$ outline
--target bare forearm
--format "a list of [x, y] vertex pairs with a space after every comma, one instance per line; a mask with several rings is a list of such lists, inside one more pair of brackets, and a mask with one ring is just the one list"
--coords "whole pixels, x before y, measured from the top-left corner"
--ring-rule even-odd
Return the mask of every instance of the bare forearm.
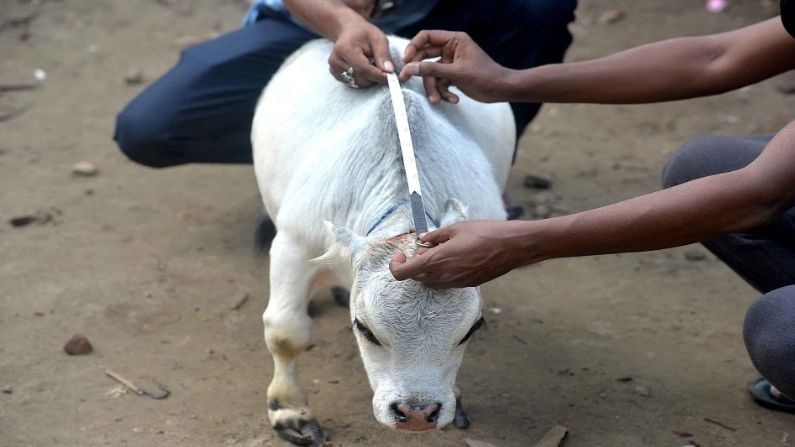
[[529, 70], [514, 72], [509, 79], [511, 100], [535, 102], [634, 103], [646, 103], [679, 99], [718, 92], [704, 85], [703, 76], [712, 60], [718, 56], [706, 36], [676, 39], [650, 44], [591, 61], [548, 65]]
[[543, 259], [552, 258], [653, 250], [678, 246], [709, 239], [718, 235], [754, 226], [762, 222], [769, 213], [769, 208], [764, 204], [755, 202], [748, 197], [731, 197], [728, 201], [723, 186], [728, 182], [736, 181], [734, 172], [698, 180], [672, 188], [590, 211], [548, 220], [543, 225], [531, 227], [535, 235], [532, 239], [543, 246], [531, 248], [530, 253]]
[[364, 21], [365, 19], [355, 11], [340, 0], [284, 0], [284, 4], [295, 17], [309, 28], [330, 40], [335, 41], [342, 30], [351, 22]]
[[716, 35], [679, 38], [645, 45], [591, 61], [547, 65], [529, 70], [509, 72], [504, 87], [510, 100], [540, 102], [639, 103], [667, 101], [721, 93], [757, 82], [795, 67], [795, 42], [784, 30], [777, 18], [735, 31]]
[[719, 235], [751, 228], [766, 223], [795, 205], [795, 123], [790, 123], [772, 140], [757, 160], [741, 170], [702, 178], [664, 190], [593, 210], [543, 221], [515, 222], [513, 228], [518, 236], [515, 241], [520, 244], [528, 244], [519, 250], [524, 263], [551, 258], [661, 249], [710, 239]]

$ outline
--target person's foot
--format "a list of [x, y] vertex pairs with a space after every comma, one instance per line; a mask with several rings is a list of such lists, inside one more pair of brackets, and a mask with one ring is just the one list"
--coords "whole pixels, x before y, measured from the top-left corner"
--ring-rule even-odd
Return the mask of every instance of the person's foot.
[[779, 411], [791, 413], [795, 413], [795, 401], [783, 395], [778, 389], [765, 379], [761, 377], [748, 383], [748, 390], [753, 400], [759, 405], [769, 409]]

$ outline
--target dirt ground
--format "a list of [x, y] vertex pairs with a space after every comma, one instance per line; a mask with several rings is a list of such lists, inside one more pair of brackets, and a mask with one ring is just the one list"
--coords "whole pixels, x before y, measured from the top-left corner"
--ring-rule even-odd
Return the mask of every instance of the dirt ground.
[[[0, 0], [0, 84], [31, 82], [36, 68], [47, 74], [39, 89], [0, 93], [0, 185], [0, 446], [284, 446], [265, 421], [265, 390], [273, 368], [262, 338], [261, 315], [267, 299], [267, 259], [253, 255], [252, 235], [261, 208], [251, 166], [188, 166], [164, 170], [146, 169], [125, 160], [111, 141], [115, 113], [144, 86], [125, 84], [125, 73], [141, 69], [147, 83], [174, 63], [180, 49], [188, 43], [238, 26], [244, 2], [227, 0]], [[690, 440], [703, 446], [787, 446], [795, 435], [795, 418], [758, 408], [746, 395], [745, 382], [756, 376], [742, 345], [741, 326], [745, 311], [758, 294], [699, 246], [649, 253], [557, 260], [514, 272], [483, 287], [491, 330], [470, 346], [459, 379], [473, 424], [467, 432], [451, 428], [420, 436], [405, 436], [380, 427], [371, 415], [371, 395], [343, 309], [324, 296], [314, 304], [316, 345], [300, 361], [311, 404], [337, 446], [463, 446], [465, 437], [502, 447], [531, 445], [557, 423], [570, 428], [567, 446], [683, 446]], [[514, 198], [530, 206], [539, 192], [521, 187], [527, 173], [551, 176], [554, 186], [545, 196], [558, 210], [581, 211], [657, 189], [661, 164], [682, 142], [703, 132], [734, 135], [774, 131], [791, 118], [795, 97], [777, 92], [781, 78], [725, 95], [686, 102], [644, 106], [547, 105], [523, 139], [511, 183]], [[701, 0], [581, 0], [569, 60], [585, 59], [664, 37], [727, 30], [775, 15], [777, 1], [731, 0], [725, 14], [706, 14]], [[124, 393], [103, 373], [106, 368], [143, 384], [155, 379], [173, 392], [163, 401]], [[75, 331], [86, 334], [95, 347], [90, 356], [66, 356], [61, 347]], [[73, 177], [72, 164], [88, 159], [100, 168], [95, 177]], [[14, 228], [11, 218], [38, 213], [52, 220]], [[613, 24], [600, 24], [601, 13], [619, 7], [626, 16]], [[236, 310], [232, 309], [246, 294], [251, 297]]]

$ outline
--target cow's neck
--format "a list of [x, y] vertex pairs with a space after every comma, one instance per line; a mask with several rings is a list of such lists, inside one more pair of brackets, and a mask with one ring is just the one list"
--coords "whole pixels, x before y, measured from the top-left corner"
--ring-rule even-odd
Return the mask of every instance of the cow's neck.
[[[403, 199], [396, 199], [388, 204], [382, 205], [380, 210], [376, 215], [371, 211], [363, 214], [372, 215], [366, 226], [365, 236], [372, 239], [379, 240], [389, 239], [397, 235], [404, 234], [415, 230], [411, 208], [408, 198]], [[430, 230], [438, 227], [437, 217], [433, 216], [426, 212], [425, 218]], [[369, 207], [368, 208], [375, 209], [375, 207]]]

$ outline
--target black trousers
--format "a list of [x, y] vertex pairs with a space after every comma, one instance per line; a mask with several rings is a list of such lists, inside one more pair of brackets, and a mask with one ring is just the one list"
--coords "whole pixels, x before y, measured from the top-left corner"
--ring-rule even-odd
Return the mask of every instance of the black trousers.
[[[121, 150], [132, 160], [151, 167], [163, 167], [193, 162], [206, 163], [251, 163], [250, 129], [256, 102], [262, 90], [287, 56], [309, 40], [319, 37], [294, 23], [283, 14], [272, 12], [256, 23], [184, 50], [176, 66], [144, 90], [118, 115], [115, 138]], [[422, 29], [446, 29], [468, 32], [497, 62], [512, 68], [525, 68], [561, 61], [572, 40], [566, 25], [574, 18], [575, 0], [442, 0], [428, 16], [412, 26], [398, 31], [398, 36], [411, 37]], [[522, 132], [539, 110], [541, 104], [512, 104], [518, 133]]]
[[[751, 285], [764, 294], [749, 308], [744, 323], [744, 339], [747, 350], [754, 365], [761, 374], [788, 397], [795, 397], [795, 207], [769, 224], [740, 233], [730, 234], [705, 242], [705, 246]], [[772, 135], [739, 138], [712, 136], [699, 137], [688, 142], [669, 160], [663, 171], [663, 187], [669, 187], [702, 177], [736, 170], [746, 166], [759, 156]]]

